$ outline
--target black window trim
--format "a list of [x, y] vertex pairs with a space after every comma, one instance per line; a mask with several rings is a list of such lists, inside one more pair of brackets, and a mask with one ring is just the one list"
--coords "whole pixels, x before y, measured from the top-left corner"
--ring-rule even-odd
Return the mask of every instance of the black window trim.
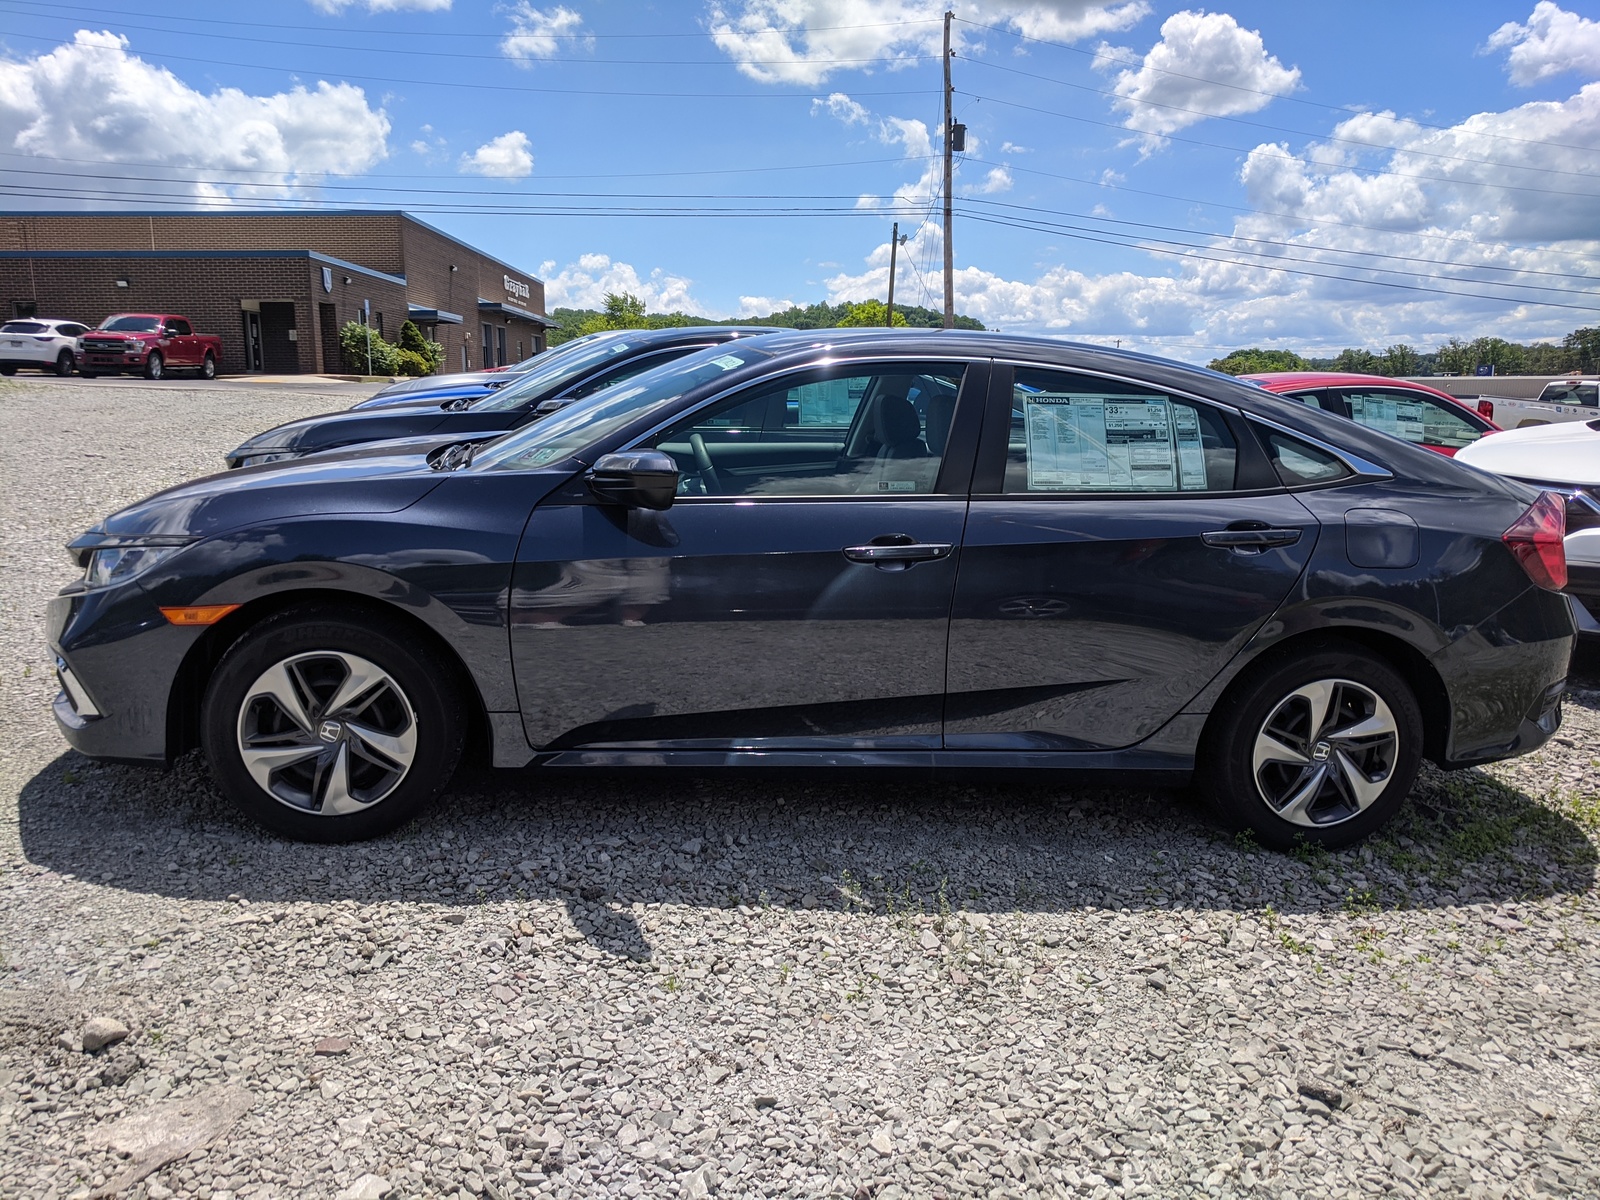
[[1351, 474], [1338, 479], [1317, 483], [1281, 486], [1279, 490], [1287, 492], [1322, 490], [1354, 484], [1393, 480], [1393, 473], [1384, 467], [1349, 451], [1326, 442], [1316, 437], [1254, 413], [1244, 415], [1247, 421], [1306, 444], [1334, 457], [1350, 470]]

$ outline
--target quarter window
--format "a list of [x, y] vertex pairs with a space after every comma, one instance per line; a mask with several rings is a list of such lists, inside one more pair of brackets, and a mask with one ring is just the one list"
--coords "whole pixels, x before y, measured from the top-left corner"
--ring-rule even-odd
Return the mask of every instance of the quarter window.
[[790, 495], [917, 495], [934, 491], [962, 374], [960, 366], [898, 365], [847, 375], [812, 376], [744, 392], [702, 409], [645, 443], [672, 455], [682, 473], [680, 492], [687, 495], [775, 496]]
[[1346, 391], [1342, 394], [1349, 407], [1350, 418], [1360, 424], [1416, 444], [1459, 449], [1479, 439], [1483, 433], [1464, 414], [1451, 410], [1450, 403], [1417, 393], [1394, 390], [1371, 389]]
[[1220, 413], [1153, 388], [1061, 372], [1018, 368], [1013, 391], [1011, 434], [1003, 483], [1004, 493], [1169, 493], [1226, 491], [1235, 487], [1238, 445]]
[[1282, 483], [1289, 487], [1307, 486], [1332, 482], [1349, 476], [1353, 472], [1340, 460], [1331, 454], [1274, 430], [1261, 429], [1269, 458]]

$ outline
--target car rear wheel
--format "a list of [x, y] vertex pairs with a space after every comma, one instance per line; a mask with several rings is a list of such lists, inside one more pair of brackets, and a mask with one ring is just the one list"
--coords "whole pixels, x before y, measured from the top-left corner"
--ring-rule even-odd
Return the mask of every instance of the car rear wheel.
[[331, 611], [301, 611], [270, 618], [244, 635], [225, 655], [206, 689], [201, 743], [224, 792], [250, 817], [275, 832], [306, 842], [347, 842], [376, 836], [405, 822], [445, 787], [461, 754], [465, 731], [449, 665], [413, 634], [394, 623]]
[[1202, 753], [1200, 785], [1223, 817], [1236, 827], [1249, 829], [1266, 845], [1284, 850], [1300, 842], [1331, 848], [1356, 842], [1384, 824], [1398, 810], [1414, 781], [1421, 762], [1423, 723], [1419, 705], [1405, 680], [1377, 656], [1353, 647], [1318, 651], [1275, 664], [1241, 681], [1213, 714]]
[[55, 365], [55, 373], [59, 376], [71, 376], [74, 366], [74, 356], [70, 350], [62, 350], [57, 357]]
[[17, 367], [9, 365], [0, 366], [0, 376], [4, 376], [8, 377], [13, 376], [16, 372]]
[[98, 377], [98, 373], [80, 369], [79, 374], [80, 378], [87, 379], [93, 379]]
[[164, 369], [164, 357], [158, 352], [151, 352], [147, 358], [144, 370], [144, 376], [148, 379], [155, 380], [163, 377]]
[[203, 363], [200, 372], [201, 377], [208, 380], [214, 379], [217, 373], [216, 361], [213, 353], [207, 352], [204, 357]]

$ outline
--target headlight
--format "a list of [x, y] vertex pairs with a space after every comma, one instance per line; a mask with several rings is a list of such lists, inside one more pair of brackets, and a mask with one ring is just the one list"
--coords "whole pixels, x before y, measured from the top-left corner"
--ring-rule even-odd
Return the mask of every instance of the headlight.
[[299, 452], [291, 451], [278, 451], [245, 456], [239, 460], [238, 467], [247, 467], [296, 458], [301, 456]]
[[132, 545], [94, 549], [90, 554], [84, 578], [90, 587], [101, 587], [125, 581], [154, 567], [184, 547], [177, 545]]

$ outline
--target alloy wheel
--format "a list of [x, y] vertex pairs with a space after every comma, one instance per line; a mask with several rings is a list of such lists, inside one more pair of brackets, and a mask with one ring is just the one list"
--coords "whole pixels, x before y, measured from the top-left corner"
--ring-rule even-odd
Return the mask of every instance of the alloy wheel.
[[1279, 818], [1296, 825], [1316, 827], [1338, 824], [1360, 815], [1385, 792], [1399, 760], [1399, 725], [1385, 700], [1368, 686], [1344, 679], [1324, 679], [1298, 686], [1272, 709], [1256, 735], [1252, 756], [1252, 774], [1262, 798]]
[[297, 654], [268, 668], [246, 692], [237, 721], [238, 752], [246, 769], [261, 788], [284, 805], [321, 816], [340, 816], [365, 810], [394, 791], [408, 773], [417, 755], [417, 723], [412, 705], [394, 678], [371, 661], [346, 652], [329, 650]]

